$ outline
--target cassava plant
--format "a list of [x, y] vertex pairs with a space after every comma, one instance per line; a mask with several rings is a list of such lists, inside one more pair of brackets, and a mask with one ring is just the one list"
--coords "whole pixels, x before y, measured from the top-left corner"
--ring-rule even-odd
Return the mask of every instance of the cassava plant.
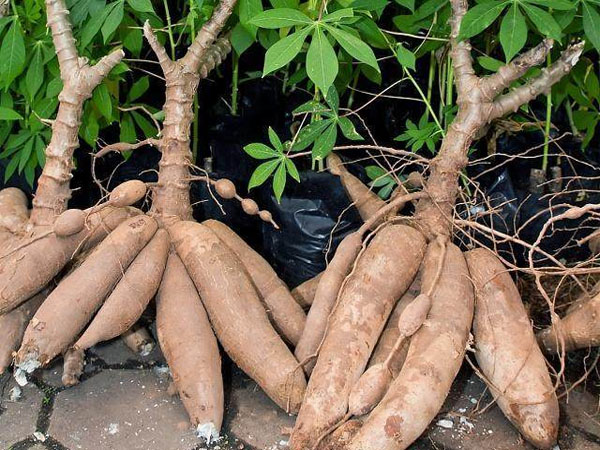
[[85, 101], [92, 96], [93, 91], [124, 56], [123, 51], [118, 49], [101, 59], [94, 67], [78, 55], [63, 0], [48, 0], [46, 4], [48, 21], [58, 58], [63, 87], [59, 95], [59, 105], [56, 117], [52, 122], [52, 133], [50, 142], [45, 150], [45, 165], [39, 180], [31, 211], [27, 210], [27, 200], [24, 194], [12, 187], [1, 191], [2, 213], [0, 219], [3, 239], [0, 254], [0, 318], [6, 327], [2, 326], [2, 371], [6, 368], [12, 353], [20, 344], [24, 326], [40, 303], [40, 292], [59, 274], [77, 252], [84, 250], [96, 243], [135, 211], [120, 207], [126, 205], [108, 202], [105, 207], [86, 211], [66, 209], [71, 195], [70, 183], [74, 151], [79, 147], [78, 134]]
[[[231, 51], [227, 37], [218, 37], [235, 5], [235, 0], [223, 0], [200, 30], [183, 57], [172, 60], [147, 21], [143, 33], [157, 57], [166, 81], [163, 130], [160, 138], [149, 138], [137, 144], [117, 143], [104, 147], [96, 156], [135, 149], [149, 143], [162, 152], [157, 182], [151, 184], [152, 206], [148, 213], [127, 220], [110, 233], [52, 292], [30, 322], [15, 360], [18, 370], [31, 371], [64, 352], [63, 384], [76, 384], [83, 369], [86, 350], [94, 344], [121, 335], [133, 326], [155, 294], [158, 338], [182, 401], [199, 436], [209, 441], [219, 435], [224, 408], [220, 356], [216, 338], [239, 367], [251, 376], [279, 406], [291, 412], [297, 412], [307, 383], [284, 339], [294, 345], [298, 341], [306, 318], [302, 308], [266, 262], [225, 225], [212, 220], [200, 224], [193, 221], [189, 190], [192, 180], [206, 181], [221, 198], [238, 200], [245, 212], [273, 224], [270, 212], [260, 210], [253, 200], [240, 198], [232, 182], [226, 179], [212, 180], [205, 176], [193, 175], [193, 161], [190, 149], [190, 131], [194, 116], [194, 99], [199, 82]], [[110, 193], [109, 201], [134, 202], [145, 196], [146, 186], [141, 181], [133, 180], [121, 184]]]
[[[373, 399], [374, 404], [357, 408], [362, 413], [372, 410], [354, 429], [353, 437], [338, 447], [353, 450], [406, 449], [425, 429], [438, 412], [463, 361], [474, 315], [477, 355], [483, 373], [493, 382], [492, 391], [499, 399], [500, 406], [528, 440], [541, 448], [550, 448], [555, 443], [558, 427], [558, 405], [551, 381], [512, 281], [507, 275], [502, 280], [502, 285], [495, 281], [501, 264], [492, 253], [483, 258], [477, 253], [466, 257], [452, 242], [454, 208], [460, 189], [460, 174], [467, 164], [469, 148], [482, 129], [492, 121], [516, 110], [548, 90], [572, 69], [583, 51], [583, 42], [570, 45], [555, 62], [525, 84], [513, 89], [508, 88], [531, 68], [544, 62], [554, 42], [548, 39], [503, 66], [493, 75], [481, 77], [474, 73], [470, 42], [461, 35], [461, 22], [468, 9], [467, 0], [451, 0], [451, 55], [457, 95], [458, 112], [449, 126], [438, 153], [429, 163], [429, 172], [420, 191], [401, 193], [367, 219], [361, 228], [344, 239], [319, 281], [303, 335], [296, 350], [297, 355], [305, 336], [320, 336], [303, 355], [316, 361], [290, 442], [292, 450], [318, 448], [321, 437], [349, 414], [350, 399]], [[396, 302], [410, 286], [420, 268], [421, 272], [421, 292], [399, 316], [398, 345], [392, 346], [395, 352], [410, 335], [408, 353], [400, 371], [391, 382], [383, 369], [369, 382], [360, 381], [372, 352]], [[398, 217], [393, 224], [380, 228], [365, 249], [362, 240], [373, 223], [406, 201], [415, 201], [415, 214], [411, 217]], [[515, 327], [524, 338], [516, 342], [517, 331], [510, 333], [513, 339], [499, 339], [499, 331], [476, 325], [496, 317], [499, 313], [483, 308], [497, 300], [512, 313], [498, 325], [506, 329]], [[536, 354], [535, 360], [513, 373], [508, 369], [502, 380], [491, 375], [490, 367], [507, 365], [511, 358], [523, 360], [521, 345], [528, 345], [525, 355]], [[390, 384], [379, 403], [379, 392], [356, 392], [361, 389], [382, 390], [381, 383]], [[491, 355], [486, 345], [490, 341], [497, 345]], [[531, 378], [542, 380], [536, 385], [526, 382]], [[313, 314], [321, 315], [320, 320], [310, 320]], [[507, 383], [515, 390], [504, 389]], [[473, 273], [468, 269], [473, 261]]]

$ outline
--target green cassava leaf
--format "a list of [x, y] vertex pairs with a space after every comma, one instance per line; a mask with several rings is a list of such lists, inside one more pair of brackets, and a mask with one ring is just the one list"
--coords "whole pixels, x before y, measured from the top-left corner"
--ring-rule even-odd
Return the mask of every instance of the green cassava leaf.
[[138, 12], [141, 12], [154, 13], [154, 10], [152, 4], [150, 0], [127, 0], [132, 9]]
[[244, 146], [244, 151], [253, 158], [256, 159], [262, 160], [276, 158], [279, 156], [278, 152], [267, 146], [261, 143], [252, 143]]
[[559, 25], [549, 12], [531, 4], [523, 3], [523, 6], [527, 15], [536, 27], [539, 32], [544, 35], [553, 39], [560, 40], [562, 31]]
[[110, 122], [112, 121], [112, 103], [109, 91], [107, 86], [105, 83], [101, 83], [93, 92], [92, 101], [97, 108], [104, 117]]
[[15, 78], [23, 71], [25, 65], [26, 55], [23, 31], [19, 22], [16, 17], [2, 40], [0, 48], [0, 76], [5, 86], [10, 85]]
[[248, 188], [249, 190], [255, 187], [262, 185], [269, 177], [280, 163], [280, 159], [275, 159], [268, 161], [261, 164], [254, 170], [249, 181]]
[[527, 36], [528, 32], [525, 18], [516, 4], [513, 4], [509, 9], [507, 13], [502, 20], [500, 29], [499, 38], [507, 61], [510, 61], [524, 46], [527, 40]]
[[504, 0], [492, 0], [480, 3], [469, 9], [463, 18], [460, 30], [460, 38], [467, 39], [480, 33], [492, 24], [505, 8], [508, 3]]
[[288, 158], [285, 158], [285, 163], [287, 171], [293, 179], [297, 181], [298, 182], [300, 182], [300, 175], [296, 166], [292, 160]]
[[314, 33], [307, 53], [306, 64], [307, 73], [309, 77], [321, 91], [326, 93], [334, 81], [338, 73], [339, 68], [337, 56], [333, 48], [321, 28], [317, 27]]
[[331, 34], [347, 53], [351, 55], [355, 59], [372, 67], [378, 71], [380, 70], [375, 56], [372, 49], [362, 41], [353, 35], [341, 29], [330, 26], [327, 26], [327, 30]]
[[314, 160], [321, 160], [325, 158], [332, 151], [334, 146], [337, 139], [337, 127], [335, 123], [333, 123], [316, 139], [315, 144], [312, 150], [312, 156]]
[[41, 86], [43, 82], [44, 74], [44, 68], [42, 58], [41, 49], [38, 47], [36, 47], [31, 60], [26, 74], [25, 83], [27, 90], [30, 99], [33, 99]]
[[309, 27], [301, 30], [289, 35], [277, 42], [268, 49], [265, 55], [265, 60], [263, 70], [263, 75], [266, 75], [284, 66], [292, 60], [300, 52], [305, 41], [310, 31]]
[[249, 20], [249, 23], [261, 28], [277, 29], [299, 25], [309, 25], [313, 24], [312, 19], [296, 9], [286, 8], [277, 8], [264, 11], [256, 15]]
[[0, 121], [5, 121], [20, 120], [24, 118], [18, 113], [12, 109], [11, 109], [4, 107], [0, 107]]
[[416, 66], [416, 57], [414, 53], [402, 45], [402, 43], [398, 43], [396, 47], [396, 56], [400, 64], [408, 69], [415, 70]]
[[106, 19], [102, 25], [101, 30], [104, 42], [106, 44], [112, 36], [121, 23], [123, 19], [124, 13], [124, 0], [118, 0], [115, 5], [106, 18]]
[[239, 10], [239, 18], [242, 25], [251, 35], [255, 40], [257, 34], [258, 26], [250, 21], [252, 18], [263, 12], [262, 4], [262, 0], [239, 0], [238, 4]]
[[583, 1], [582, 5], [583, 25], [586, 36], [595, 48], [600, 51], [600, 15], [598, 12], [589, 2]]
[[362, 136], [357, 132], [353, 123], [346, 117], [340, 117], [338, 120], [338, 124], [343, 134], [347, 139], [354, 140], [363, 140]]
[[269, 140], [273, 147], [280, 153], [282, 153], [284, 149], [283, 145], [280, 139], [273, 129], [269, 126], [268, 131]]
[[285, 162], [281, 161], [275, 173], [273, 180], [273, 190], [275, 194], [277, 201], [280, 202], [283, 192], [285, 188], [287, 178], [286, 167]]
[[150, 83], [148, 76], [143, 76], [133, 84], [127, 96], [127, 102], [130, 103], [135, 101], [143, 95], [149, 88]]

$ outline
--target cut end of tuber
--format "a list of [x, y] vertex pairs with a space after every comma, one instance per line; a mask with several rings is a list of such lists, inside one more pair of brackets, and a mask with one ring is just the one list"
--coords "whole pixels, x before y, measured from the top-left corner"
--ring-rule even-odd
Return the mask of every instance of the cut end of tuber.
[[197, 437], [205, 441], [207, 445], [220, 439], [219, 431], [213, 423], [209, 422], [210, 423], [199, 424], [196, 428], [196, 433]]
[[31, 373], [41, 366], [41, 363], [38, 359], [37, 353], [29, 353], [23, 358], [21, 363], [17, 364], [14, 373], [14, 378], [19, 386], [25, 386], [28, 382], [26, 375]]

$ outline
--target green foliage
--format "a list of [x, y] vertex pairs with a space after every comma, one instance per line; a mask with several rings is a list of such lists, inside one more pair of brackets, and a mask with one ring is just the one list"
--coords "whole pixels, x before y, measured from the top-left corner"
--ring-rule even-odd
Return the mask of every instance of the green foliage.
[[[386, 1], [366, 0], [330, 0], [324, 9], [322, 0], [312, 0], [307, 3], [281, 0], [271, 2], [272, 8], [258, 13], [250, 22], [258, 28], [258, 41], [266, 48], [263, 76], [282, 71], [289, 84], [299, 85], [314, 93], [313, 99], [295, 108], [294, 115], [303, 117], [302, 127], [288, 145], [289, 151], [310, 153], [313, 163], [326, 157], [341, 139], [361, 139], [350, 120], [351, 113], [339, 107], [340, 99], [347, 95], [347, 85], [361, 75], [374, 83], [381, 83], [382, 76], [376, 56], [385, 58], [391, 54], [403, 69], [406, 80], [412, 84], [422, 105], [420, 120], [416, 123], [407, 119], [404, 131], [395, 139], [416, 152], [426, 151], [434, 155], [446, 129], [456, 114], [452, 73], [449, 59], [441, 52], [449, 37], [450, 2], [446, 0], [395, 0], [395, 4]], [[600, 50], [600, 0], [473, 0], [462, 23], [460, 39], [470, 39], [479, 52], [476, 66], [482, 75], [493, 72], [525, 50], [539, 43], [543, 37], [555, 39], [555, 49], [549, 59], [553, 60], [566, 43], [578, 38], [587, 39], [586, 51]], [[597, 66], [589, 59], [583, 58], [574, 71], [552, 90], [554, 108], [565, 107], [570, 115], [573, 128], [584, 136], [583, 144], [587, 145], [593, 136], [600, 117], [599, 111]], [[368, 172], [382, 197], [387, 197], [393, 188], [396, 179], [376, 172], [384, 169], [372, 167]], [[391, 34], [378, 27], [384, 13], [390, 15], [398, 33]], [[420, 74], [430, 72], [426, 83], [411, 74], [419, 67]], [[536, 120], [526, 109], [520, 112], [530, 117], [515, 115], [514, 120]], [[269, 42], [260, 39], [260, 31], [269, 33]], [[438, 100], [431, 94], [437, 84], [440, 89]], [[532, 69], [525, 79], [537, 73], [540, 69]], [[266, 181], [276, 169], [272, 169], [262, 182]]]
[[293, 161], [289, 155], [289, 145], [284, 145], [273, 129], [269, 127], [268, 133], [270, 142], [273, 148], [260, 143], [255, 143], [245, 146], [244, 149], [249, 155], [256, 159], [267, 161], [260, 164], [253, 173], [249, 181], [248, 190], [261, 185], [274, 173], [273, 180], [273, 190], [279, 202], [286, 185], [288, 173], [295, 181], [300, 182], [300, 175]]
[[[340, 8], [326, 14], [321, 10], [309, 10], [305, 12], [287, 7], [279, 7], [261, 12], [252, 18], [249, 23], [266, 30], [279, 30], [280, 39], [268, 48], [265, 55], [263, 74], [267, 75], [285, 66], [295, 59], [304, 64], [308, 77], [321, 92], [327, 92], [337, 78], [340, 71], [338, 57], [338, 52], [343, 52], [349, 57], [379, 72], [380, 70], [374, 53], [370, 46], [361, 39], [360, 30], [353, 25], [360, 21], [363, 9], [374, 9], [370, 2], [354, 1], [349, 8]], [[305, 45], [306, 40], [310, 36], [309, 44]]]
[[377, 189], [377, 193], [380, 198], [387, 200], [390, 196], [394, 189], [398, 184], [396, 180], [385, 170], [379, 166], [371, 165], [366, 167], [367, 176], [372, 180], [369, 184], [372, 188]]

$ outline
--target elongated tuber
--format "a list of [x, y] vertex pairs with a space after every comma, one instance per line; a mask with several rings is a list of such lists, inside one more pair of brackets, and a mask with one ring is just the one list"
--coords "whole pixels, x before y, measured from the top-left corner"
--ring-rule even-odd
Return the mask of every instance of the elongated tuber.
[[510, 421], [516, 426], [523, 436], [537, 448], [548, 449], [555, 445], [558, 432], [559, 405], [545, 360], [536, 341], [529, 319], [516, 286], [501, 262], [487, 249], [475, 249], [465, 254], [476, 296], [473, 330], [476, 348], [475, 355], [486, 381], [499, 406]]
[[35, 314], [25, 332], [22, 345], [16, 357], [16, 365], [28, 372], [47, 364], [56, 356], [67, 348], [90, 320], [107, 295], [117, 283], [131, 262], [157, 231], [157, 222], [148, 216], [139, 216], [128, 219], [116, 228], [88, 257], [55, 288]]
[[305, 371], [309, 374], [314, 366], [314, 361], [306, 362], [308, 358], [316, 356], [317, 350], [325, 333], [329, 316], [335, 304], [340, 289], [345, 278], [349, 273], [356, 258], [362, 247], [362, 238], [359, 233], [355, 232], [346, 236], [339, 245], [333, 258], [322, 275], [317, 286], [313, 302], [308, 314], [304, 330], [295, 350], [295, 357], [304, 364]]
[[200, 436], [208, 442], [218, 437], [223, 418], [224, 398], [221, 371], [221, 360], [216, 339], [197, 291], [184, 266], [176, 253], [172, 252], [169, 256], [157, 297], [157, 330], [159, 342], [172, 374], [175, 386], [192, 422]]
[[306, 316], [301, 306], [295, 301], [288, 288], [266, 261], [225, 224], [214, 220], [208, 220], [202, 223], [209, 228], [235, 253], [246, 269], [265, 305], [274, 326], [282, 335], [288, 341], [294, 345], [298, 343], [306, 321]]
[[[441, 275], [431, 295], [432, 304], [427, 321], [412, 337], [408, 354], [401, 371], [378, 406], [374, 409], [346, 448], [354, 450], [398, 450], [408, 448], [426, 428], [438, 412], [463, 361], [473, 313], [473, 292], [466, 263], [461, 250], [449, 243]], [[436, 275], [440, 248], [433, 242], [428, 247], [423, 266], [422, 281], [423, 291], [427, 292]]]

